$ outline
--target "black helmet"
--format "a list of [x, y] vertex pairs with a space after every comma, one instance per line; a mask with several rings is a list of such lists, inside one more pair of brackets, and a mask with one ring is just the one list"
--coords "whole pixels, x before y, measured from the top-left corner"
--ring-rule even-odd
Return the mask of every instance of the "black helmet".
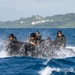
[[59, 31], [58, 29], [57, 34], [61, 33], [62, 35], [62, 31], [60, 29]]
[[38, 31], [34, 32], [37, 34], [40, 34], [40, 32]]
[[35, 37], [35, 33], [31, 33], [30, 36], [31, 37]]
[[50, 40], [52, 38], [48, 37], [47, 36], [46, 40]]
[[11, 33], [9, 36], [10, 37], [14, 37], [14, 34]]

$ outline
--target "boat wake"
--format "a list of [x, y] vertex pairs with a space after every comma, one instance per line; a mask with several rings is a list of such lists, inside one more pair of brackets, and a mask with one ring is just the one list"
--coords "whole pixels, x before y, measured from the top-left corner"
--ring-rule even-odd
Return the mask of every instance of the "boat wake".
[[[40, 48], [39, 51], [39, 53], [34, 57], [41, 58], [50, 58], [48, 59], [56, 58], [60, 58], [73, 57], [75, 56], [75, 47], [69, 46], [68, 46], [63, 50], [64, 49], [58, 50], [49, 50], [48, 48], [48, 50]], [[10, 54], [9, 56], [8, 53], [6, 50], [6, 44], [2, 42], [1, 44], [0, 42], [0, 58], [6, 57], [10, 57]], [[18, 56], [20, 55], [16, 55], [14, 56]], [[28, 55], [31, 56], [31, 54]], [[11, 57], [12, 56], [14, 55], [11, 55]]]
[[54, 75], [62, 75], [60, 74], [65, 75], [71, 74], [70, 73], [74, 75], [75, 74], [75, 70], [72, 68], [67, 68], [63, 69], [59, 68], [52, 68], [48, 66], [37, 73], [41, 74], [39, 75], [51, 75], [53, 71], [54, 73], [55, 71]]
[[5, 52], [6, 48], [6, 45], [3, 40], [0, 40], [0, 58], [4, 58], [9, 57], [6, 51]]
[[63, 58], [70, 57], [74, 57], [75, 55], [75, 47], [71, 46], [67, 46], [65, 49], [57, 50], [55, 52], [56, 57], [55, 55], [54, 58]]
[[[48, 51], [44, 49], [40, 49], [42, 48], [38, 49], [41, 50], [41, 54], [40, 52], [37, 57], [38, 58], [46, 59], [46, 61], [45, 61], [41, 64], [46, 66], [43, 66], [40, 70], [39, 72], [38, 70], [38, 74], [41, 75], [53, 75], [51, 74], [56, 75], [68, 75], [69, 74], [74, 75], [75, 73], [75, 69], [72, 67], [73, 66], [74, 66], [75, 62], [74, 61], [72, 62], [72, 58], [71, 59], [69, 58], [71, 60], [66, 59], [68, 58], [66, 57], [75, 57], [75, 47], [73, 46], [67, 46], [66, 49], [62, 50], [64, 49], [58, 50], [54, 50], [52, 51], [48, 50]], [[6, 50], [6, 44], [4, 42], [0, 42], [0, 58], [13, 57], [13, 56], [8, 55], [8, 52]], [[70, 65], [71, 65], [71, 66], [71, 67], [65, 67], [65, 65], [69, 66]], [[17, 56], [16, 54], [15, 56]], [[71, 62], [72, 64], [70, 64]], [[70, 63], [67, 63], [68, 62]]]

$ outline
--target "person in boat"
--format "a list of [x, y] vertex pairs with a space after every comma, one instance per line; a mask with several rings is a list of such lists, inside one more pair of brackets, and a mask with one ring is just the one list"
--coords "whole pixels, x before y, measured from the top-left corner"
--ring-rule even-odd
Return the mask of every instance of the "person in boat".
[[36, 42], [36, 37], [35, 33], [31, 33], [30, 36], [30, 38], [29, 43], [34, 46], [36, 46], [37, 40]]
[[9, 55], [14, 55], [19, 54], [20, 49], [22, 44], [22, 42], [16, 40], [18, 39], [13, 35], [15, 34], [10, 33], [12, 34], [9, 34], [9, 35], [6, 42], [6, 51], [7, 51]]
[[65, 48], [66, 44], [66, 38], [64, 34], [63, 34], [61, 30], [58, 30], [57, 33], [55, 40], [53, 42], [55, 47], [61, 48]]
[[17, 41], [17, 38], [13, 35], [15, 34], [10, 33], [12, 34], [9, 34], [7, 41]]
[[25, 55], [29, 55], [29, 52], [31, 56], [34, 56], [35, 52], [36, 42], [37, 44], [36, 40], [36, 36], [35, 33], [31, 33], [29, 38], [27, 38], [25, 46]]
[[53, 44], [50, 37], [47, 37], [45, 42], [45, 46], [46, 48], [50, 48], [54, 45]]
[[35, 33], [36, 35], [36, 39], [35, 37], [37, 44], [37, 46], [41, 44], [44, 40], [43, 40], [41, 35], [39, 31], [36, 31]]
[[7, 38], [6, 42], [5, 42], [7, 45], [13, 42], [16, 42], [17, 40], [17, 39], [12, 32], [10, 35], [9, 33], [9, 36]]

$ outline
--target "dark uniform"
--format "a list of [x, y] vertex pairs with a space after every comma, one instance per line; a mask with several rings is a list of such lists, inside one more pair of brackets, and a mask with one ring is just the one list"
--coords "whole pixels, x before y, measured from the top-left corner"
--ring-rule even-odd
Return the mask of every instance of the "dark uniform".
[[35, 46], [36, 44], [36, 38], [35, 33], [31, 33], [30, 36], [30, 38], [29, 43]]
[[25, 48], [26, 46], [26, 54], [27, 56], [29, 52], [31, 55], [32, 56], [34, 56], [34, 53], [36, 45], [35, 33], [31, 33], [30, 36], [29, 40], [29, 44], [26, 44]]
[[38, 31], [34, 34], [36, 34], [36, 39], [35, 37], [37, 44], [38, 45], [39, 45], [43, 42], [42, 37], [43, 36], [41, 36], [39, 31]]
[[17, 41], [17, 38], [14, 36], [15, 35], [11, 33], [8, 37], [6, 42], [4, 43], [8, 44], [6, 46], [6, 51], [7, 51], [9, 55], [15, 55], [19, 54], [21, 46], [22, 46], [23, 42]]
[[8, 36], [7, 41], [17, 41], [17, 39], [14, 35], [14, 33], [13, 35], [12, 33]]
[[50, 37], [47, 37], [46, 40], [45, 45], [47, 48], [51, 48], [53, 45], [52, 41], [51, 41]]
[[[54, 46], [58, 47], [61, 48], [59, 47], [65, 48], [66, 44], [66, 37], [61, 33], [63, 32], [59, 31], [57, 32], [57, 36], [54, 41], [53, 44], [54, 42]], [[58, 36], [60, 34], [62, 36]]]

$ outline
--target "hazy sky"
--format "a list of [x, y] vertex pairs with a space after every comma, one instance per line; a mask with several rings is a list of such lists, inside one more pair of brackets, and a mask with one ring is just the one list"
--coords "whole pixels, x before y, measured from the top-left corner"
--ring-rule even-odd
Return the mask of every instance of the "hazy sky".
[[46, 16], [50, 16], [59, 14], [72, 13], [72, 12], [75, 13], [75, 0], [0, 0], [0, 21], [1, 21], [16, 20], [21, 18], [21, 17], [25, 18], [30, 17], [33, 15], [39, 15], [45, 17]]

